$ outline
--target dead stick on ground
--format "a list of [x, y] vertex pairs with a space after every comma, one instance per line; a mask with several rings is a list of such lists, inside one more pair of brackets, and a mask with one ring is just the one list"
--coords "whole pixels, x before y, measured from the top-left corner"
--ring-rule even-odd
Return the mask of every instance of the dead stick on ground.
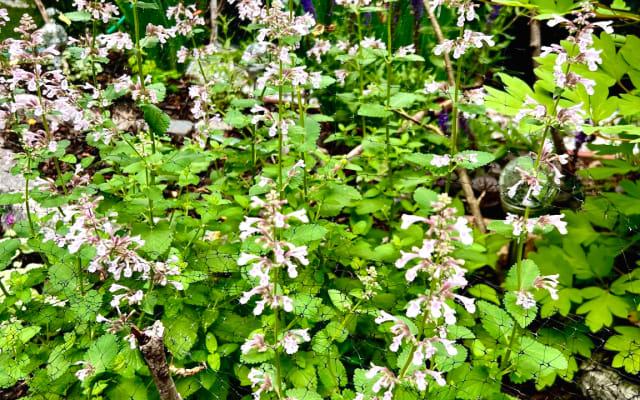
[[160, 395], [160, 400], [182, 400], [182, 399], [176, 388], [175, 384], [170, 374], [170, 369], [165, 355], [164, 334], [164, 327], [161, 321], [157, 320], [152, 326], [140, 331], [132, 325], [131, 329], [132, 333], [136, 338], [138, 342], [138, 346], [148, 367], [152, 377]]
[[[463, 193], [468, 203], [475, 220], [475, 224], [482, 233], [486, 233], [486, 228], [482, 214], [480, 209], [479, 202], [474, 195], [470, 179], [465, 169], [458, 167], [457, 172], [460, 178], [460, 181]], [[444, 43], [444, 37], [436, 17], [433, 12], [430, 2], [427, 0], [423, 0], [423, 4], [435, 33], [439, 44]], [[447, 52], [443, 53], [443, 57], [449, 83], [454, 88], [456, 82], [451, 60]]]

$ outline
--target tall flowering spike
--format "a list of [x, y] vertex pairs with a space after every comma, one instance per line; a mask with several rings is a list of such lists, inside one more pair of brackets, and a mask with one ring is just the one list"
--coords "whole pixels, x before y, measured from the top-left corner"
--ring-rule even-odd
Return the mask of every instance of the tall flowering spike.
[[[466, 218], [455, 216], [457, 209], [450, 207], [451, 199], [445, 194], [441, 194], [431, 205], [434, 211], [433, 215], [426, 217], [407, 215], [402, 215], [402, 228], [406, 229], [418, 222], [428, 227], [421, 247], [414, 246], [410, 252], [401, 251], [401, 257], [395, 262], [396, 268], [407, 268], [406, 276], [407, 282], [414, 282], [421, 274], [429, 289], [408, 302], [405, 316], [416, 319], [414, 326], [421, 326], [419, 334], [414, 336], [408, 323], [382, 310], [375, 322], [379, 324], [393, 322], [389, 329], [393, 336], [390, 347], [391, 351], [398, 352], [402, 346], [409, 346], [409, 355], [404, 366], [399, 366], [401, 372], [397, 376], [387, 368], [373, 365], [366, 376], [370, 379], [378, 377], [372, 390], [377, 393], [385, 388], [384, 398], [392, 398], [394, 386], [399, 383], [407, 383], [422, 391], [428, 390], [428, 376], [439, 385], [445, 385], [445, 380], [440, 372], [426, 368], [425, 361], [434, 356], [438, 350], [435, 344], [439, 342], [447, 355], [452, 356], [458, 353], [453, 340], [447, 339], [448, 326], [456, 323], [456, 312], [452, 301], [458, 302], [470, 313], [475, 313], [475, 304], [473, 299], [454, 293], [459, 288], [464, 288], [468, 283], [464, 276], [466, 271], [461, 267], [465, 261], [450, 256], [456, 247], [456, 241], [468, 246], [474, 242]], [[411, 363], [417, 368], [410, 374], [406, 374], [407, 369]]]

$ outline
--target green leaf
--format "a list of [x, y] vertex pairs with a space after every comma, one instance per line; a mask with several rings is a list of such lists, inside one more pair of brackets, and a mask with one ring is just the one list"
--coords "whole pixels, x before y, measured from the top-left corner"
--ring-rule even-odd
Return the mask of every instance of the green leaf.
[[85, 295], [75, 292], [70, 296], [69, 303], [70, 301], [69, 309], [75, 313], [80, 320], [87, 321], [95, 321], [97, 314], [102, 306], [102, 294], [93, 289], [88, 291]]
[[20, 239], [8, 239], [0, 242], [0, 271], [6, 268], [7, 266], [15, 256], [20, 245]]
[[640, 51], [639, 53], [640, 45], [640, 39], [636, 36], [630, 35], [626, 35], [625, 45], [620, 49], [620, 52], [629, 65], [635, 67], [636, 69], [640, 68]]
[[437, 201], [438, 197], [438, 193], [432, 190], [423, 187], [419, 187], [414, 193], [413, 198], [420, 207], [422, 209], [428, 211], [433, 208], [431, 204]]
[[516, 368], [516, 373], [524, 379], [530, 379], [534, 377], [542, 377], [551, 373], [557, 370], [565, 370], [568, 366], [568, 362], [562, 353], [558, 350], [550, 346], [546, 346], [527, 336], [524, 336], [519, 339], [519, 351], [514, 353], [512, 361]]
[[95, 369], [97, 374], [109, 370], [113, 365], [119, 349], [118, 340], [113, 334], [105, 334], [97, 339], [90, 347], [85, 354], [85, 361], [90, 363]]
[[49, 379], [53, 381], [64, 375], [64, 374], [72, 364], [72, 359], [69, 355], [65, 354], [74, 346], [76, 337], [74, 332], [68, 332], [64, 337], [65, 342], [54, 347], [49, 356], [46, 369]]
[[116, 399], [139, 400], [147, 400], [147, 388], [143, 381], [139, 378], [128, 378], [120, 377], [117, 382], [117, 384], [109, 389], [107, 393], [109, 398]]
[[461, 399], [466, 400], [489, 399], [496, 399], [500, 389], [500, 382], [490, 376], [487, 368], [479, 365], [472, 367], [470, 364], [466, 363], [448, 373], [447, 380], [449, 384], [439, 388], [434, 382], [431, 386], [436, 387], [430, 393], [428, 398], [443, 399]]
[[170, 229], [168, 221], [162, 221], [152, 228], [145, 224], [141, 224], [138, 229], [135, 230], [135, 234], [140, 235], [142, 240], [144, 240], [144, 244], [140, 249], [148, 254], [150, 258], [155, 260], [167, 252], [171, 245], [173, 234], [171, 229]]
[[308, 390], [315, 390], [317, 387], [318, 379], [316, 375], [315, 367], [311, 364], [307, 364], [305, 368], [297, 368], [290, 372], [289, 372], [287, 377], [294, 387], [294, 388]]
[[617, 193], [611, 192], [603, 193], [601, 194], [612, 202], [616, 210], [617, 210], [622, 214], [628, 216], [640, 214], [640, 199], [633, 197]]
[[596, 332], [604, 326], [610, 326], [613, 322], [613, 315], [622, 318], [626, 318], [628, 314], [632, 309], [632, 306], [622, 298], [614, 295], [609, 292], [597, 287], [591, 286], [582, 290], [583, 296], [591, 300], [584, 303], [575, 311], [579, 314], [586, 314], [585, 318], [585, 322], [592, 332]]
[[[466, 348], [459, 344], [454, 344], [453, 347], [455, 347], [457, 351], [457, 355], [449, 355], [444, 349], [436, 354], [433, 359], [436, 365], [436, 369], [441, 372], [447, 372], [451, 370], [459, 367], [464, 364], [465, 359], [466, 360], [468, 353]], [[439, 343], [437, 346], [440, 347]]]
[[633, 375], [640, 373], [640, 328], [625, 326], [619, 326], [614, 328], [619, 334], [609, 338], [605, 344], [605, 348], [617, 352], [611, 365], [615, 368], [620, 368], [624, 367], [625, 371]]
[[390, 107], [394, 109], [400, 109], [410, 107], [415, 101], [419, 100], [424, 97], [415, 94], [409, 93], [397, 93], [390, 98]]
[[159, 8], [157, 4], [155, 3], [150, 3], [139, 1], [138, 1], [134, 3], [136, 8], [143, 9], [159, 10]]
[[168, 348], [177, 359], [184, 359], [189, 355], [189, 351], [195, 343], [197, 339], [198, 325], [198, 317], [192, 312], [187, 313], [182, 313], [175, 317], [171, 318], [166, 318], [162, 321], [166, 329], [166, 337], [165, 342]]
[[495, 155], [491, 153], [479, 151], [463, 151], [458, 153], [457, 157], [461, 157], [464, 161], [458, 161], [457, 165], [467, 169], [474, 169], [486, 165], [495, 160]]
[[431, 164], [432, 160], [433, 160], [434, 154], [414, 153], [405, 156], [405, 161], [421, 166], [425, 168], [430, 171], [446, 171], [447, 167], [448, 166], [438, 167]]
[[508, 292], [505, 296], [504, 301], [504, 305], [506, 309], [509, 313], [522, 328], [524, 328], [533, 322], [536, 317], [538, 309], [537, 305], [527, 309], [525, 309], [520, 305], [516, 305], [517, 298], [517, 294], [513, 292]]
[[275, 357], [275, 353], [273, 349], [268, 349], [262, 353], [256, 349], [252, 349], [245, 354], [241, 354], [240, 359], [243, 363], [250, 364], [260, 364], [264, 362], [272, 359]]
[[361, 199], [362, 197], [359, 191], [353, 187], [345, 184], [329, 183], [321, 190], [314, 192], [314, 199], [321, 202], [320, 216], [330, 217], [338, 215], [343, 208], [350, 205], [352, 201]]
[[504, 221], [500, 220], [493, 220], [495, 221], [491, 221], [487, 226], [487, 229], [491, 231], [496, 232], [508, 237], [512, 237], [513, 235], [513, 226], [510, 224]]
[[205, 342], [207, 350], [211, 353], [213, 353], [217, 350], [218, 346], [218, 343], [215, 336], [211, 332], [207, 333]]
[[293, 398], [297, 400], [323, 400], [321, 396], [316, 392], [311, 390], [298, 388], [296, 389], [290, 389], [286, 391], [286, 397]]
[[362, 104], [359, 108], [357, 114], [361, 116], [376, 118], [384, 118], [389, 117], [391, 113], [383, 106], [378, 104]]
[[16, 193], [6, 193], [0, 194], [0, 206], [22, 203], [24, 202], [23, 192], [18, 192]]
[[[329, 357], [317, 371], [321, 383], [327, 388], [332, 389], [338, 386], [343, 388], [348, 382], [348, 378], [346, 370], [343, 364], [338, 357]], [[330, 367], [331, 371], [328, 371]]]
[[217, 353], [212, 353], [214, 354], [209, 354], [207, 357], [207, 364], [209, 368], [215, 371], [219, 370], [221, 366], [221, 354]]
[[301, 225], [295, 226], [287, 230], [284, 235], [286, 240], [287, 240], [298, 246], [305, 245], [311, 242], [317, 241], [322, 239], [327, 234], [328, 230], [322, 226], [315, 224], [305, 224]]
[[352, 302], [347, 295], [335, 289], [329, 289], [328, 292], [330, 298], [335, 307], [341, 312], [349, 312], [353, 306]]
[[70, 12], [64, 13], [64, 16], [69, 20], [75, 22], [81, 22], [90, 21], [91, 19], [91, 14], [87, 12], [81, 11], [72, 11], [74, 12]]
[[67, 264], [53, 264], [49, 269], [48, 273], [49, 279], [45, 284], [45, 291], [51, 294], [63, 294], [68, 296], [74, 293], [78, 284], [78, 274], [75, 268]]
[[468, 290], [469, 294], [478, 299], [482, 299], [490, 301], [495, 304], [500, 305], [500, 301], [497, 294], [497, 291], [493, 288], [485, 284], [476, 284]]
[[521, 286], [518, 285], [518, 271], [517, 264], [512, 266], [508, 272], [507, 276], [504, 283], [505, 288], [511, 291], [518, 291], [522, 289], [529, 290], [533, 288], [533, 284], [536, 278], [540, 277], [540, 272], [537, 266], [533, 260], [527, 259], [521, 262]]
[[149, 125], [149, 126], [157, 136], [161, 136], [165, 134], [170, 124], [170, 117], [158, 107], [152, 104], [143, 104], [139, 107], [143, 110], [145, 120]]
[[490, 303], [483, 301], [478, 301], [477, 304], [483, 328], [495, 339], [505, 342], [508, 340], [514, 327], [514, 322], [506, 311]]

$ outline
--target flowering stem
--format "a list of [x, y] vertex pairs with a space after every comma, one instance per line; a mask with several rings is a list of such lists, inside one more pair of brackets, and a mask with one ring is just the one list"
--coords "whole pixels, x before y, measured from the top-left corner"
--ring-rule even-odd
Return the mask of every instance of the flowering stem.
[[445, 193], [448, 193], [450, 185], [453, 164], [458, 151], [457, 146], [459, 130], [459, 122], [458, 109], [457, 105], [459, 96], [460, 81], [462, 62], [462, 57], [458, 62], [454, 88], [454, 96], [452, 104], [452, 119], [453, 117], [450, 151], [450, 164], [445, 187]]
[[[281, 378], [281, 371], [280, 356], [277, 344], [278, 342], [278, 324], [279, 320], [278, 305], [274, 309], [274, 346], [276, 373], [277, 382], [276, 389], [276, 393], [279, 399], [282, 399], [281, 388], [282, 379]], [[274, 268], [274, 276], [273, 281], [274, 289], [274, 297], [277, 298], [278, 275], [278, 268]]]
[[[36, 86], [39, 103], [43, 110], [42, 119], [43, 125], [45, 129], [47, 135], [47, 139], [50, 143], [52, 141], [52, 137], [49, 126], [47, 121], [46, 116], [45, 106], [43, 102], [42, 94], [39, 82], [40, 79], [38, 68], [34, 68], [36, 79], [39, 83]], [[53, 159], [57, 174], [60, 180], [61, 186], [65, 195], [68, 196], [68, 194], [65, 183], [63, 178], [58, 159], [57, 157], [53, 157]]]
[[390, 116], [389, 118], [390, 110], [391, 87], [392, 81], [392, 67], [391, 63], [392, 51], [391, 21], [392, 17], [392, 7], [393, 3], [387, 3], [388, 8], [387, 15], [387, 45], [388, 53], [386, 61], [386, 78], [387, 82], [386, 89], [386, 111], [387, 113], [385, 131], [386, 157], [386, 161], [388, 172], [388, 188], [393, 189], [393, 178], [391, 161], [390, 156], [391, 151], [390, 138]]
[[[518, 238], [518, 242], [516, 258], [517, 284], [519, 290], [522, 290], [522, 262], [524, 250], [528, 235], [527, 229], [525, 228]], [[533, 175], [537, 177], [537, 173], [539, 168], [546, 137], [551, 127], [551, 123], [548, 122], [545, 127], [542, 136], [538, 150], [534, 166]], [[506, 352], [501, 363], [501, 369], [505, 368], [509, 360], [514, 342], [517, 336], [518, 329], [518, 325], [514, 324], [512, 335]], [[550, 115], [555, 115], [561, 98], [561, 94], [560, 92], [554, 102]], [[526, 206], [523, 218], [523, 225], [527, 227], [527, 221], [530, 215], [530, 206]], [[570, 65], [568, 65], [565, 74], [568, 73]]]
[[[137, 11], [137, 0], [133, 0], [132, 4], [133, 4], [134, 28], [135, 35], [136, 61], [138, 72], [138, 77], [142, 90], [142, 91], [146, 93], [146, 88], [143, 73], [142, 52], [140, 44], [139, 23], [139, 19]], [[155, 135], [153, 129], [149, 130], [152, 142], [152, 151], [154, 155], [156, 152], [156, 142]]]
[[[278, 121], [279, 125], [278, 134], [278, 191], [280, 196], [280, 200], [283, 200], [283, 180], [282, 167], [283, 145], [283, 109], [282, 105], [283, 101], [283, 87], [282, 83], [283, 75], [283, 64], [281, 59], [279, 62], [279, 76], [278, 99]], [[279, 41], [279, 49], [281, 47]]]
[[[204, 69], [200, 60], [200, 58], [197, 58], [196, 60], [203, 79], [203, 81], [206, 85], [207, 82], [207, 78]], [[197, 45], [194, 37], [192, 33], [191, 38], [194, 49], [195, 48], [197, 47]]]
[[35, 232], [32, 220], [32, 216], [29, 203], [29, 174], [31, 171], [31, 161], [30, 152], [26, 151], [27, 159], [27, 174], [25, 174], [25, 207], [31, 235], [33, 237], [35, 237]]
[[95, 65], [95, 57], [94, 53], [95, 49], [95, 44], [97, 31], [96, 26], [96, 20], [92, 18], [92, 29], [91, 52], [91, 60], [90, 58], [93, 83], [94, 86], [97, 90], [97, 79]]
[[[397, 380], [401, 380], [404, 376], [407, 370], [413, 359], [414, 354], [418, 347], [417, 344], [413, 344], [413, 345], [408, 358], [401, 370]], [[420, 326], [419, 331], [417, 338], [417, 342], [421, 340], [429, 313], [428, 310], [425, 310], [422, 321]], [[432, 296], [434, 292], [435, 288], [435, 284], [436, 280], [432, 279], [430, 285], [429, 295]], [[437, 260], [436, 264], [440, 264], [440, 260]]]
[[[362, 27], [360, 15], [360, 10], [356, 8], [356, 14], [358, 33], [358, 61], [357, 59], [359, 77], [360, 93], [360, 101], [362, 102], [364, 98], [364, 81], [362, 60], [363, 60], [362, 48], [361, 44], [363, 35], [362, 34]], [[366, 120], [365, 116], [362, 116], [362, 133], [363, 139], [366, 135]]]
[[[284, 196], [283, 187], [282, 163], [283, 149], [283, 63], [281, 59], [279, 61], [279, 74], [278, 97], [278, 121], [279, 125], [278, 134], [278, 185], [279, 199], [283, 200]], [[281, 388], [282, 380], [281, 375], [280, 354], [277, 346], [278, 340], [278, 326], [279, 318], [278, 305], [274, 309], [274, 347], [276, 370], [276, 393], [279, 399], [282, 399]], [[274, 268], [273, 289], [273, 295], [277, 300], [278, 282], [278, 268]], [[274, 240], [281, 234], [274, 225]], [[281, 40], [278, 38], [278, 54], [281, 54]]]
[[[301, 91], [299, 87], [296, 87], [297, 96], [299, 113], [299, 119], [301, 128], [305, 129], [305, 115], [306, 111], [302, 103]], [[306, 152], [302, 152], [303, 170], [303, 198], [306, 203], [307, 197], [307, 181], [306, 158]]]

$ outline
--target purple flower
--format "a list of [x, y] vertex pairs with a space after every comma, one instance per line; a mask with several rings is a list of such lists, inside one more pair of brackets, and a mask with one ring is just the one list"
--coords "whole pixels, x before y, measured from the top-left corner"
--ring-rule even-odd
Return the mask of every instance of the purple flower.
[[424, 13], [424, 11], [422, 3], [420, 0], [411, 0], [411, 4], [413, 11], [416, 20], [420, 20], [422, 17]]
[[372, 17], [372, 13], [370, 12], [368, 12], [363, 15], [363, 18], [365, 26], [369, 26], [371, 22]]
[[317, 14], [315, 8], [314, 8], [312, 0], [300, 0], [300, 2], [305, 12], [311, 14], [315, 18], [317, 18]]
[[497, 18], [499, 15], [500, 11], [502, 7], [501, 5], [493, 5], [491, 14], [487, 14], [486, 23], [487, 27], [492, 27], [493, 23]]
[[442, 132], [446, 134], [448, 131], [448, 126], [449, 118], [448, 111], [443, 111], [439, 114], [438, 119], [438, 124]]
[[11, 215], [11, 214], [6, 217], [5, 221], [8, 226], [12, 226], [16, 221], [14, 215]]

